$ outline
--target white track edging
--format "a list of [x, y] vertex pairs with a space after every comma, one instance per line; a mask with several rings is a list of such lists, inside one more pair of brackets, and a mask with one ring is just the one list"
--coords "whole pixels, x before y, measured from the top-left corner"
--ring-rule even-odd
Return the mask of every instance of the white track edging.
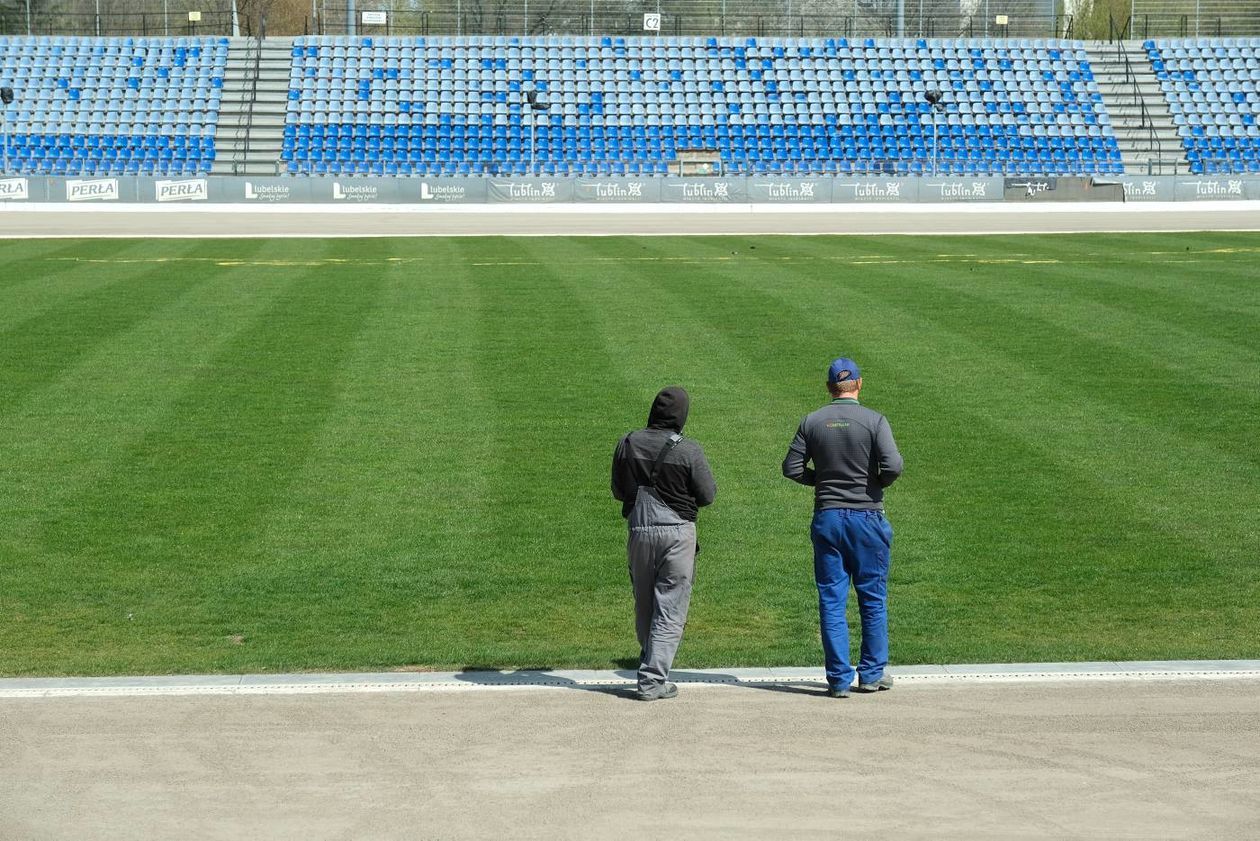
[[[0, 699], [96, 698], [229, 695], [287, 695], [553, 689], [592, 689], [634, 686], [634, 671], [557, 670], [545, 671], [253, 675], [0, 679]], [[1260, 680], [1260, 660], [1228, 660], [1220, 661], [1172, 661], [902, 666], [889, 668], [899, 686], [1017, 683], [1060, 683], [1138, 681]], [[826, 685], [822, 668], [776, 668], [677, 670], [670, 677], [678, 683], [709, 687], [750, 685], [801, 684]]]

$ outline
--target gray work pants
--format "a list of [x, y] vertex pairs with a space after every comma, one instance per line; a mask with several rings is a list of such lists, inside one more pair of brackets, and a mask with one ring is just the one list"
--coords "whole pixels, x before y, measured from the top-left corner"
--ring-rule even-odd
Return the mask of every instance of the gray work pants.
[[629, 520], [627, 551], [636, 609], [636, 631], [641, 650], [638, 683], [640, 691], [652, 692], [666, 681], [681, 640], [688, 612], [695, 567], [696, 532], [694, 523], [683, 519], [663, 502], [652, 487], [640, 487]]

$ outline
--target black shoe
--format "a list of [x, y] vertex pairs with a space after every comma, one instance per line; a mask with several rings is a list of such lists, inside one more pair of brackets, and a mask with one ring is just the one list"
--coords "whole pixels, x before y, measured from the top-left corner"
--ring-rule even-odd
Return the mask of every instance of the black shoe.
[[830, 698], [846, 698], [850, 697], [850, 691], [846, 688], [829, 687], [827, 693]]
[[677, 696], [678, 689], [675, 683], [666, 682], [657, 687], [647, 691], [640, 690], [636, 692], [636, 699], [642, 701], [651, 701], [667, 699], [671, 699]]
[[863, 682], [859, 682], [857, 686], [857, 691], [865, 693], [870, 693], [890, 690], [893, 686], [894, 682], [892, 676], [885, 673], [876, 681], [869, 683]]

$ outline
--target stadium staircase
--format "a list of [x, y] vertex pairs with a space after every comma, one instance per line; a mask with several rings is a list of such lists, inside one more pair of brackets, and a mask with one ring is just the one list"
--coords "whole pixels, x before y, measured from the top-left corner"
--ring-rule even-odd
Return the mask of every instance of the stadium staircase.
[[1189, 165], [1166, 100], [1141, 42], [1126, 41], [1114, 43], [1093, 42], [1087, 48], [1090, 64], [1113, 125], [1126, 173], [1131, 175], [1154, 174], [1169, 174], [1188, 171]]
[[269, 38], [265, 39], [233, 38], [230, 42], [216, 145], [218, 152], [212, 175], [275, 175], [283, 138], [293, 38]]

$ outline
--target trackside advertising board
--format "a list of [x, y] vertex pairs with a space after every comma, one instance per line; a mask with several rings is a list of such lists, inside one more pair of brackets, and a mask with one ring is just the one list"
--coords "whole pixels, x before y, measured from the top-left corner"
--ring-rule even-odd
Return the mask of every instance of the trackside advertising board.
[[0, 203], [64, 202], [88, 207], [121, 203], [155, 203], [169, 206], [226, 203], [261, 205], [314, 203], [346, 206], [412, 204], [434, 207], [451, 204], [623, 203], [752, 204], [1031, 202], [1260, 201], [1260, 179], [1253, 176], [1125, 176], [1101, 178], [1024, 176], [1014, 177], [835, 177], [793, 178], [780, 176], [543, 178], [463, 177], [458, 178], [372, 177], [301, 178], [289, 177], [66, 177], [0, 175]]

